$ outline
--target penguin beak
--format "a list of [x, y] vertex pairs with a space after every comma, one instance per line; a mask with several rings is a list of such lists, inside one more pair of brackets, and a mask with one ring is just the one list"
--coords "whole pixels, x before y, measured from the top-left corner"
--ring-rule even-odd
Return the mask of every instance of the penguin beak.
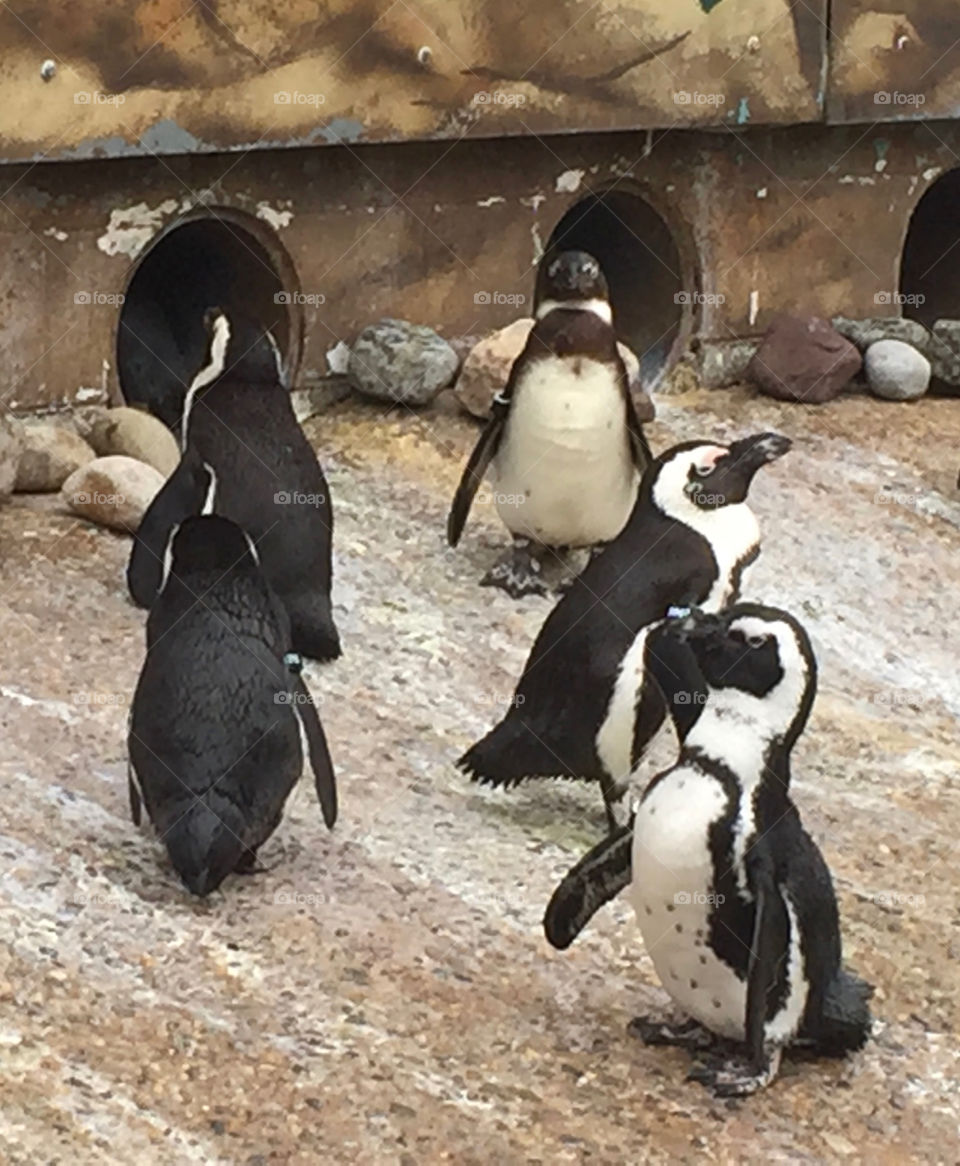
[[677, 619], [673, 626], [676, 630], [677, 637], [684, 643], [701, 643], [715, 638], [725, 631], [725, 621], [720, 615], [704, 612], [694, 607], [688, 614]]
[[742, 468], [748, 472], [753, 473], [763, 466], [781, 457], [789, 451], [793, 444], [790, 438], [773, 432], [767, 432], [749, 436], [733, 443], [729, 447], [729, 453], [734, 465]]

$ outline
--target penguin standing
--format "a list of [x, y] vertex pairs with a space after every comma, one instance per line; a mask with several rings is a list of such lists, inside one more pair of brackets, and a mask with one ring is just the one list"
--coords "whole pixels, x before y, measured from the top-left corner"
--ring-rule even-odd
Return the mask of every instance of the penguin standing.
[[706, 700], [683, 745], [676, 764], [650, 781], [629, 825], [599, 844], [568, 874], [552, 897], [543, 921], [547, 938], [555, 947], [566, 948], [595, 910], [628, 885], [641, 933], [662, 985], [688, 1019], [679, 1025], [641, 1017], [629, 1027], [646, 1042], [710, 1051], [718, 1038], [746, 1046], [734, 1056], [702, 1062], [689, 1074], [723, 1096], [746, 1096], [775, 1079], [783, 1049], [795, 1042], [823, 1055], [840, 1056], [862, 1047], [870, 1034], [869, 986], [842, 969], [839, 913], [829, 871], [790, 797], [790, 754], [809, 717], [816, 690], [816, 664], [808, 636], [797, 620], [779, 609], [743, 603], [714, 616], [697, 611], [673, 622], [674, 634], [691, 651], [702, 676]]
[[127, 574], [131, 596], [140, 606], [151, 606], [162, 576], [162, 556], [172, 527], [188, 516], [209, 512], [204, 464], [216, 477], [216, 512], [239, 524], [254, 540], [268, 580], [287, 607], [291, 619], [294, 650], [323, 661], [340, 655], [340, 642], [331, 612], [332, 540], [333, 520], [329, 489], [315, 453], [297, 421], [281, 373], [279, 351], [273, 337], [245, 319], [212, 308], [206, 317], [209, 339], [208, 359], [187, 391], [181, 428], [183, 459], [149, 507], [135, 539]]
[[447, 533], [450, 545], [456, 547], [474, 497], [486, 471], [491, 466], [498, 513], [514, 539], [513, 549], [488, 571], [481, 584], [500, 587], [514, 597], [546, 591], [541, 575], [543, 555], [605, 543], [619, 534], [635, 502], [640, 475], [650, 461], [650, 452], [631, 398], [626, 370], [619, 354], [606, 281], [596, 260], [583, 251], [567, 251], [550, 258], [538, 277], [535, 322], [524, 349], [512, 367], [505, 389], [494, 399], [492, 415], [468, 461], [449, 513]]
[[147, 622], [147, 655], [133, 699], [128, 736], [131, 814], [139, 826], [142, 802], [188, 890], [203, 897], [218, 887], [230, 872], [251, 870], [257, 850], [279, 825], [286, 799], [303, 771], [305, 738], [325, 823], [332, 828], [338, 814], [334, 772], [318, 715], [300, 675], [301, 660], [291, 649], [289, 616], [262, 573], [252, 541], [238, 526], [220, 516], [189, 517], [172, 532], [165, 554], [164, 577]]
[[511, 786], [533, 777], [565, 777], [601, 782], [611, 828], [625, 820], [628, 779], [667, 714], [658, 687], [645, 683], [644, 659], [646, 631], [674, 604], [717, 610], [737, 597], [743, 571], [759, 555], [759, 527], [746, 499], [754, 475], [763, 466], [788, 452], [790, 440], [777, 434], [762, 433], [725, 445], [689, 442], [675, 446], [655, 459], [645, 474], [634, 511], [621, 534], [597, 554], [552, 610], [537, 637], [512, 701], [502, 721], [460, 759], [459, 766], [476, 780], [499, 786]]

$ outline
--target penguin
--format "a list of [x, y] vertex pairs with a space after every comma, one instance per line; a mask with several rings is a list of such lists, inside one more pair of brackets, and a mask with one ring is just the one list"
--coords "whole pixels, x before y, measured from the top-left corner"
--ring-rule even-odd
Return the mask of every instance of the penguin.
[[271, 332], [236, 314], [230, 316], [216, 307], [207, 313], [208, 360], [194, 378], [186, 395], [181, 425], [182, 461], [148, 508], [136, 536], [126, 576], [132, 598], [139, 606], [150, 607], [162, 576], [162, 554], [172, 527], [189, 515], [209, 514], [208, 469], [216, 478], [216, 513], [232, 519], [254, 538], [268, 581], [289, 609], [295, 651], [322, 661], [340, 656], [340, 642], [331, 611], [332, 543], [333, 517], [329, 489], [315, 453], [297, 422], [283, 377], [279, 350]]
[[783, 1050], [795, 1044], [824, 1056], [842, 1056], [862, 1048], [869, 1036], [872, 987], [843, 968], [839, 913], [830, 873], [821, 852], [805, 830], [790, 794], [790, 754], [807, 721], [815, 698], [817, 666], [808, 635], [794, 616], [775, 608], [743, 602], [716, 614], [694, 611], [672, 622], [673, 633], [695, 658], [707, 697], [686, 736], [676, 763], [649, 782], [629, 824], [594, 848], [566, 877], [552, 896], [544, 917], [545, 934], [553, 946], [565, 949], [599, 906], [627, 887], [645, 945], [663, 986], [686, 1019], [678, 1024], [644, 1016], [630, 1023], [630, 1031], [649, 1044], [669, 1044], [717, 1055], [697, 1063], [689, 1075], [721, 1096], [745, 1096], [767, 1086], [776, 1078]]
[[165, 552], [161, 585], [147, 621], [147, 654], [134, 694], [128, 730], [129, 792], [132, 820], [139, 827], [143, 804], [186, 888], [198, 897], [212, 893], [230, 873], [252, 871], [258, 849], [278, 827], [287, 797], [302, 774], [305, 751], [309, 756], [325, 824], [332, 829], [338, 813], [334, 771], [318, 714], [300, 674], [302, 659], [292, 648], [289, 616], [264, 575], [253, 540], [231, 520], [213, 515], [189, 517], [172, 529]]
[[447, 536], [450, 546], [457, 546], [472, 503], [487, 468], [491, 468], [498, 514], [513, 537], [513, 548], [489, 570], [480, 583], [501, 588], [514, 598], [547, 592], [542, 576], [543, 556], [552, 552], [562, 559], [568, 548], [587, 548], [613, 540], [623, 527], [635, 502], [640, 476], [652, 458], [629, 391], [627, 374], [618, 348], [607, 284], [597, 260], [582, 250], [556, 253], [538, 275], [534, 325], [523, 351], [512, 366], [505, 389], [494, 398], [492, 414], [467, 463], [448, 515]]
[[666, 708], [657, 686], [645, 683], [646, 630], [673, 605], [696, 605], [715, 612], [738, 596], [743, 572], [760, 552], [759, 523], [746, 501], [751, 482], [759, 468], [783, 456], [792, 446], [788, 437], [762, 432], [725, 445], [695, 441], [678, 444], [657, 457], [645, 472], [635, 507], [621, 535], [599, 551], [554, 607], [537, 637], [509, 707], [501, 722], [461, 757], [457, 765], [476, 781], [508, 787], [536, 777], [563, 777], [600, 782], [611, 830], [626, 820], [628, 780], [648, 744], [665, 720]]

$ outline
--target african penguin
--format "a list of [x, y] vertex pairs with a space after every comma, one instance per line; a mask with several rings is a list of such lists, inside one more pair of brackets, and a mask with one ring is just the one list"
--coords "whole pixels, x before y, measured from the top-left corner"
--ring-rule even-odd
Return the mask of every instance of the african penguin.
[[676, 765], [653, 778], [635, 809], [632, 823], [594, 848], [563, 881], [548, 906], [543, 925], [552, 945], [566, 948], [595, 910], [628, 885], [641, 933], [662, 985], [688, 1019], [678, 1024], [643, 1017], [631, 1023], [630, 1030], [650, 1044], [673, 1044], [699, 1050], [722, 1049], [715, 1038], [743, 1046], [733, 1055], [701, 1063], [689, 1074], [723, 1096], [749, 1095], [775, 1079], [783, 1049], [795, 1043], [822, 1055], [840, 1056], [861, 1048], [871, 1028], [868, 1002], [872, 988], [842, 968], [839, 914], [829, 871], [790, 797], [790, 754], [809, 717], [816, 690], [816, 663], [807, 633], [793, 616], [774, 608], [743, 602], [714, 615], [695, 611], [672, 622], [672, 633], [694, 655], [707, 698], [684, 741]]
[[300, 673], [301, 659], [292, 649], [289, 616], [262, 572], [252, 539], [239, 526], [221, 516], [188, 517], [171, 531], [160, 590], [147, 620], [147, 653], [133, 699], [128, 736], [131, 814], [139, 826], [142, 800], [179, 876], [191, 892], [202, 897], [216, 889], [230, 872], [252, 870], [258, 848], [278, 827], [286, 800], [302, 773], [306, 746], [325, 823], [332, 828], [337, 812], [335, 777], [321, 724]]
[[550, 613], [535, 642], [505, 718], [459, 760], [459, 766], [476, 780], [507, 787], [531, 778], [563, 777], [600, 782], [612, 828], [624, 820], [629, 778], [665, 717], [664, 701], [657, 687], [645, 682], [646, 631], [673, 605], [696, 605], [715, 611], [738, 596], [742, 572], [760, 553], [759, 527], [746, 499], [755, 473], [788, 451], [790, 440], [777, 434], [763, 432], [726, 445], [701, 442], [685, 442], [656, 457], [644, 475], [636, 505], [623, 532], [596, 555]]
[[539, 302], [535, 306], [535, 322], [523, 351], [513, 365], [505, 389], [495, 397], [491, 417], [469, 459], [452, 504], [447, 530], [449, 544], [456, 547], [474, 497], [489, 466], [498, 514], [513, 537], [514, 547], [485, 575], [482, 584], [500, 587], [514, 597], [546, 591], [541, 574], [543, 555], [604, 543], [618, 535], [634, 506], [640, 475], [650, 461], [650, 452], [629, 391], [627, 373], [619, 353], [606, 281], [596, 260], [583, 251], [565, 251], [548, 260], [545, 276], [538, 279]]
[[295, 651], [322, 660], [340, 655], [340, 642], [331, 611], [332, 539], [333, 516], [328, 486], [316, 456], [297, 421], [281, 373], [280, 353], [272, 335], [240, 316], [213, 309], [207, 314], [209, 345], [207, 359], [187, 391], [181, 426], [183, 459], [149, 507], [134, 542], [127, 575], [131, 596], [139, 605], [149, 607], [157, 592], [162, 570], [162, 554], [171, 528], [188, 515], [203, 514], [209, 493], [204, 465], [216, 475], [215, 512], [233, 520], [253, 537], [270, 583], [289, 609]]

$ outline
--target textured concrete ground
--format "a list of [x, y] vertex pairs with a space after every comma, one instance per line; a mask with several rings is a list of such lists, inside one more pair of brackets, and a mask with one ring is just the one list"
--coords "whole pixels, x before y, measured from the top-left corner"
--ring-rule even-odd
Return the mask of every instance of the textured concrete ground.
[[960, 1158], [960, 904], [958, 900], [960, 576], [960, 401], [902, 406], [853, 397], [813, 411], [758, 401], [736, 391], [662, 399], [651, 443], [776, 428], [796, 438], [795, 451], [757, 479], [754, 495], [766, 542], [745, 591], [805, 615], [821, 659], [821, 694], [797, 754], [795, 795], [837, 878], [849, 962], [876, 984], [877, 1038], [849, 1063], [789, 1063], [775, 1088], [746, 1102], [719, 1103], [685, 1079], [685, 1054], [641, 1047], [624, 1033], [630, 1016], [666, 1004], [622, 902], [605, 909], [568, 954], [548, 950], [539, 923], [555, 881], [603, 829], [595, 790], [545, 782], [507, 796], [470, 786], [452, 761], [499, 713], [548, 608], [546, 600], [511, 601], [476, 584], [503, 538], [491, 509], [479, 507], [456, 554], [441, 542], [446, 507], [475, 429], [455, 416], [389, 416], [353, 403], [307, 425], [328, 466], [337, 512], [335, 593], [346, 653], [336, 665], [308, 669], [340, 775], [341, 821], [328, 835], [306, 782], [263, 856], [269, 872], [231, 880], [205, 904], [191, 901], [171, 875], [160, 847], [129, 824], [125, 783], [125, 720], [143, 649], [143, 615], [127, 603], [122, 577], [128, 541], [58, 513], [53, 502], [17, 497], [0, 512], [0, 714], [2, 718], [0, 828], [0, 1160], [15, 1163], [264, 1162], [957, 1162]]

